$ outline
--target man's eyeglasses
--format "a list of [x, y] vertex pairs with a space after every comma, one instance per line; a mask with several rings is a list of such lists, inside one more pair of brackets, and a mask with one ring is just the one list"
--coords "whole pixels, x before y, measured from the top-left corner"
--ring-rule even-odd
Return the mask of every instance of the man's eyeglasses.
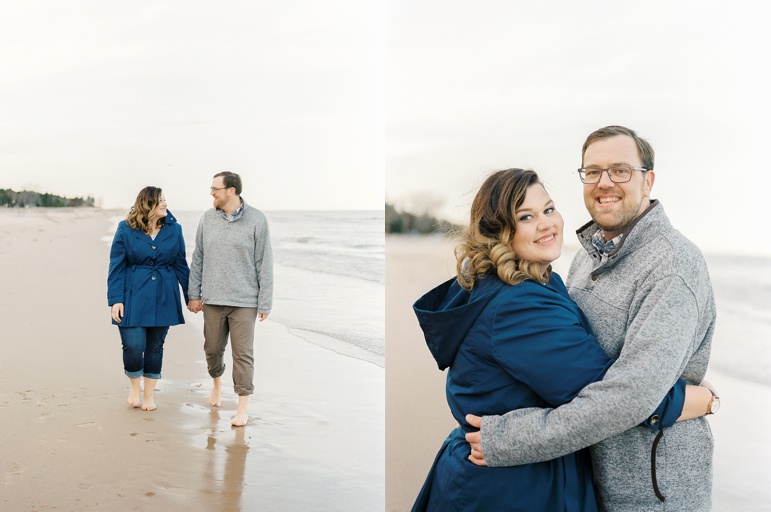
[[591, 167], [579, 168], [578, 171], [581, 181], [586, 184], [593, 184], [598, 183], [601, 179], [603, 172], [607, 172], [610, 180], [615, 183], [622, 183], [629, 182], [632, 177], [633, 171], [647, 172], [648, 168], [636, 167], [622, 164], [606, 168]]
[[210, 192], [213, 192], [219, 190], [223, 190], [228, 188], [230, 187], [210, 187]]

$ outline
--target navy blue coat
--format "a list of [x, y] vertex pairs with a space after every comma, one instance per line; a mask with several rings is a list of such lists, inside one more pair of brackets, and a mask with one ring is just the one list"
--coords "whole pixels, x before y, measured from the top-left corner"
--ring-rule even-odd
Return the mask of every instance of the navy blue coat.
[[[450, 434], [438, 454], [413, 510], [458, 511], [595, 511], [596, 507], [589, 454], [586, 449], [547, 462], [500, 468], [479, 467], [469, 461], [470, 447], [464, 437], [466, 432], [476, 430], [465, 421], [465, 414], [500, 415], [516, 409], [531, 407], [555, 407], [570, 401], [586, 385], [602, 379], [612, 362], [600, 347], [583, 312], [570, 298], [560, 277], [553, 273], [547, 285], [528, 280], [513, 286], [507, 285], [494, 275], [479, 279], [470, 293], [452, 279], [424, 295], [413, 306], [431, 352], [442, 370], [449, 367], [446, 389], [450, 411], [461, 426]], [[680, 414], [684, 400], [685, 383], [681, 380], [655, 412], [662, 420], [655, 427], [671, 426]]]
[[189, 274], [189, 269], [186, 259], [185, 244], [181, 227], [171, 213], [167, 212], [163, 226], [156, 236], [155, 241], [141, 230], [129, 228], [125, 220], [120, 222], [116, 231], [111, 248], [108, 278], [108, 305], [124, 303], [124, 315], [119, 327], [141, 327], [170, 326], [184, 323], [180, 292], [181, 285], [186, 303]]

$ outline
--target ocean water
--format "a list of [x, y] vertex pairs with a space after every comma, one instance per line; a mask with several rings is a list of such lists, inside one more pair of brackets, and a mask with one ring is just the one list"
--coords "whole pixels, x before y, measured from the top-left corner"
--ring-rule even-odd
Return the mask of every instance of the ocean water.
[[[363, 359], [384, 368], [385, 362], [385, 260], [384, 211], [264, 211], [269, 224], [274, 261], [274, 301], [269, 320], [279, 322], [288, 328], [291, 333], [308, 341], [348, 356]], [[195, 233], [203, 212], [177, 211], [171, 210], [183, 228], [189, 263], [195, 246]]]
[[771, 387], [771, 258], [765, 257], [714, 255], [707, 254], [706, 257], [717, 305], [717, 319], [710, 362], [710, 367], [735, 377]]
[[384, 284], [385, 265], [384, 260], [384, 211], [368, 211], [360, 212], [341, 211], [339, 212], [265, 212], [270, 224], [273, 247], [277, 262], [286, 266], [318, 272], [351, 277], [377, 283]]

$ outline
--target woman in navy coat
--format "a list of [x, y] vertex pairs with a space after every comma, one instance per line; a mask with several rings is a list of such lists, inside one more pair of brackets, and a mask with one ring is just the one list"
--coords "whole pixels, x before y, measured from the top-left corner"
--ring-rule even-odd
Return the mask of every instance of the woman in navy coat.
[[189, 273], [181, 227], [169, 211], [161, 189], [150, 185], [140, 191], [126, 219], [119, 223], [111, 248], [108, 278], [108, 304], [111, 308], [113, 324], [117, 324], [122, 341], [124, 370], [130, 380], [131, 388], [127, 401], [133, 408], [140, 405], [140, 378], [144, 378], [143, 411], [156, 409], [153, 396], [157, 380], [161, 378], [163, 346], [169, 326], [184, 323], [180, 293], [180, 285], [186, 303]]
[[[586, 317], [570, 297], [559, 275], [552, 273], [550, 264], [561, 255], [563, 220], [533, 170], [510, 169], [493, 174], [485, 181], [473, 202], [470, 223], [456, 252], [459, 275], [424, 295], [413, 305], [427, 342], [441, 370], [449, 367], [446, 389], [450, 410], [460, 426], [448, 436], [435, 460], [412, 511], [593, 511], [597, 509], [588, 450], [584, 450], [549, 461], [518, 466], [493, 468], [477, 466], [468, 460], [471, 450], [464, 434], [478, 430], [467, 423], [465, 415], [496, 415], [527, 407], [555, 407], [571, 400], [585, 386], [602, 378], [612, 363], [596, 341]], [[672, 425], [682, 413], [686, 383], [681, 379], [656, 410], [653, 430]]]

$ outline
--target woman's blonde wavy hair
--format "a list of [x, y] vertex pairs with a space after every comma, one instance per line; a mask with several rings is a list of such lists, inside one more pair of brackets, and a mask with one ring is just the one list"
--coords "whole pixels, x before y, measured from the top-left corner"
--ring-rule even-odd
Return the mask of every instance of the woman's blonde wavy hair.
[[163, 225], [164, 219], [156, 216], [155, 210], [159, 204], [162, 193], [162, 189], [157, 187], [147, 186], [140, 191], [135, 201], [134, 205], [130, 210], [126, 218], [127, 225], [133, 229], [138, 229], [149, 235], [151, 235], [155, 227]]
[[457, 261], [457, 279], [460, 285], [468, 290], [472, 289], [477, 279], [495, 272], [501, 280], [510, 285], [518, 284], [527, 279], [531, 279], [542, 283], [548, 282], [551, 271], [551, 264], [544, 270], [541, 264], [518, 259], [511, 244], [515, 231], [515, 213], [524, 201], [528, 186], [541, 183], [535, 171], [513, 168], [495, 172], [487, 178], [474, 198], [471, 208], [469, 225], [458, 233], [459, 242], [455, 249], [455, 254]]

